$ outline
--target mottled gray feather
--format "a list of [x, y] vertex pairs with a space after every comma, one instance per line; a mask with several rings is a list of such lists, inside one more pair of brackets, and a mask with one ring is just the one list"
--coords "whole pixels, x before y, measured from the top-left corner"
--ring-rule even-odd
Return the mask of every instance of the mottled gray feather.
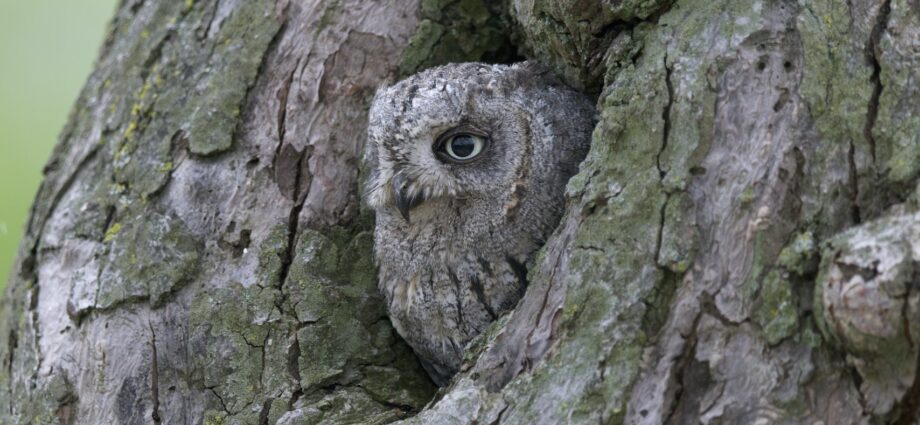
[[[465, 346], [499, 316], [513, 308], [526, 289], [526, 264], [556, 226], [564, 209], [564, 187], [587, 152], [595, 118], [594, 106], [587, 97], [563, 85], [534, 61], [507, 66], [474, 63], [454, 64], [430, 69], [379, 91], [371, 109], [366, 157], [370, 171], [366, 189], [367, 203], [376, 210], [375, 255], [380, 268], [379, 286], [386, 298], [389, 315], [397, 331], [411, 345], [436, 383], [443, 386], [459, 368]], [[439, 136], [458, 127], [486, 131], [490, 143], [474, 161], [460, 165], [441, 160], [434, 152]], [[403, 212], [396, 206], [399, 196]], [[395, 194], [394, 181], [401, 191]]]

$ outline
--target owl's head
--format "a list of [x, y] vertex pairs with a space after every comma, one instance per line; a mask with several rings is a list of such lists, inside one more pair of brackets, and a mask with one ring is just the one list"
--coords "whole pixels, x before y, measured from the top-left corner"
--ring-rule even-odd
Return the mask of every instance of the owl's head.
[[[508, 214], [520, 207], [525, 191], [542, 190], [539, 184], [561, 185], [545, 172], [561, 165], [566, 180], [583, 156], [594, 113], [593, 108], [582, 95], [564, 86], [550, 75], [545, 68], [532, 61], [515, 65], [453, 64], [430, 69], [377, 92], [369, 116], [369, 135], [366, 155], [370, 169], [366, 190], [366, 201], [377, 211], [398, 211], [408, 223], [413, 208], [436, 199], [464, 200], [470, 202], [483, 201], [502, 206]], [[577, 143], [559, 139], [577, 139]]]

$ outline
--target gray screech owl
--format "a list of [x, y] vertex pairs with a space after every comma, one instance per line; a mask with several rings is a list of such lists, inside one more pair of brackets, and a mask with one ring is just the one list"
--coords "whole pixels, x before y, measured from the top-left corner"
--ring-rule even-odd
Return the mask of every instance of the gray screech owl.
[[564, 187], [587, 152], [595, 117], [593, 101], [555, 80], [546, 69], [533, 61], [509, 66], [472, 63], [446, 65], [419, 73], [390, 87], [379, 90], [370, 111], [366, 158], [370, 169], [366, 190], [367, 203], [376, 211], [375, 256], [379, 266], [379, 286], [387, 300], [389, 316], [396, 330], [411, 346], [436, 384], [443, 386], [459, 368], [465, 345], [498, 317], [515, 306], [527, 287], [527, 263], [558, 223], [564, 208]]

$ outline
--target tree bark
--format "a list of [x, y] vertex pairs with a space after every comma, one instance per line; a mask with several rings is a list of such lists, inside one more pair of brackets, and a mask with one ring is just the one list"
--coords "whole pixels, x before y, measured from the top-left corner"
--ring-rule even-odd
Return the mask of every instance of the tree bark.
[[[120, 6], [96, 67], [48, 164], [0, 313], [0, 422], [252, 424], [385, 423], [401, 420], [407, 424], [917, 423], [920, 406], [920, 291], [920, 43], [920, 3], [914, 0], [693, 1], [459, 0], [309, 2], [292, 0], [153, 2], [127, 0]], [[433, 65], [453, 61], [510, 62], [524, 57], [542, 60], [573, 86], [597, 96], [599, 119], [591, 151], [567, 189], [566, 215], [529, 270], [531, 285], [519, 305], [470, 346], [462, 372], [437, 395], [411, 353], [391, 328], [378, 295], [371, 252], [373, 220], [357, 193], [367, 106], [377, 86]]]

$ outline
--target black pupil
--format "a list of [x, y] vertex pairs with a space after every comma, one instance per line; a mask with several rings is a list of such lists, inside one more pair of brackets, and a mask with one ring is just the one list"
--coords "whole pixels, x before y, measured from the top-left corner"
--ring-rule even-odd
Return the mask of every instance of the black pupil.
[[457, 135], [451, 141], [451, 148], [454, 154], [459, 158], [467, 158], [475, 151], [475, 141], [473, 137], [468, 135]]

